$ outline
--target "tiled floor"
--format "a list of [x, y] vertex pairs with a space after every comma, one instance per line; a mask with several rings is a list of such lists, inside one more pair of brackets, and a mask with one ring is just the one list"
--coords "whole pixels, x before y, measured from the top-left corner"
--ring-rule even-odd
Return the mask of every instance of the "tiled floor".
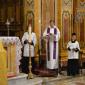
[[[76, 77], [70, 77], [66, 75], [66, 72], [63, 73], [63, 75], [58, 75], [58, 77], [39, 77], [35, 75], [34, 78], [30, 80], [30, 79], [26, 79], [26, 77], [24, 78], [24, 80], [22, 80], [23, 78], [21, 79], [21, 78], [18, 78], [18, 79], [14, 78], [14, 80], [12, 78], [13, 82], [9, 80], [10, 81], [9, 83], [9, 85], [36, 85], [36, 83], [38, 83], [37, 85], [85, 85], [85, 70], [82, 75], [76, 76]], [[15, 82], [14, 84], [13, 82]], [[41, 84], [43, 82], [43, 84]], [[17, 80], [20, 79], [20, 80]], [[12, 82], [10, 83], [10, 82]], [[15, 84], [15, 83], [17, 83]], [[15, 81], [14, 80], [15, 80]], [[21, 81], [20, 81], [21, 80]], [[40, 82], [40, 83], [39, 82]], [[24, 83], [24, 84], [23, 84]], [[32, 84], [33, 83], [33, 84]]]
[[44, 78], [44, 82], [45, 81], [43, 85], [85, 85], [85, 74], [80, 75], [82, 76], [71, 77], [65, 76], [67, 75], [62, 75], [58, 77], [54, 78], [56, 77], [50, 78]]
[[54, 85], [85, 85], [85, 77], [83, 75], [82, 77], [78, 77], [72, 78], [67, 79], [58, 81], [54, 81]]
[[85, 76], [81, 76], [77, 77], [70, 77], [63, 79], [65, 78], [61, 79], [57, 80], [59, 79], [56, 79], [52, 81], [48, 80], [50, 81], [44, 83], [44, 85], [85, 85]]

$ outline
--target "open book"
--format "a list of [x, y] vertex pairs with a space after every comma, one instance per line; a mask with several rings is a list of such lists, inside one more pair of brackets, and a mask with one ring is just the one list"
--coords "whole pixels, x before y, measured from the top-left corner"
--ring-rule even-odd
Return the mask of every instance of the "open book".
[[49, 39], [51, 40], [49, 41], [53, 41], [54, 39], [54, 34], [50, 33], [51, 34], [48, 34], [42, 38], [46, 40]]

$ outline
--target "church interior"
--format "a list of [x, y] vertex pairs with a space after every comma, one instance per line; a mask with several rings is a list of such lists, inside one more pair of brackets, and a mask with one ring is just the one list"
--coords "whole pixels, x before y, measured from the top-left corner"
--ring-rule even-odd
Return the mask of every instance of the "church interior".
[[[61, 85], [85, 85], [85, 0], [0, 0], [0, 56], [1, 54], [0, 59], [0, 85]], [[57, 77], [53, 76], [52, 77], [43, 75], [45, 76], [44, 77], [40, 76], [43, 73], [45, 73], [46, 63], [46, 48], [45, 44], [46, 42], [42, 39], [43, 33], [46, 28], [49, 24], [50, 19], [51, 20], [54, 20], [55, 24], [58, 28], [60, 31], [60, 37], [58, 49], [59, 55], [58, 53], [59, 61], [58, 59], [59, 65], [59, 74]], [[20, 64], [23, 53], [22, 39], [23, 33], [29, 30], [29, 28], [28, 30], [30, 23], [31, 25], [32, 31], [35, 32], [37, 38], [37, 42], [35, 48], [35, 52], [36, 70], [37, 74], [32, 76], [31, 74], [30, 74], [32, 78], [31, 79], [27, 78], [29, 73], [27, 74], [22, 73], [20, 69]], [[67, 47], [68, 41], [70, 41], [72, 32], [73, 33], [76, 33], [77, 39], [79, 43], [80, 47], [79, 56], [80, 74], [77, 76], [67, 76], [66, 71], [67, 67], [68, 55]], [[31, 59], [29, 60], [30, 64], [29, 69], [31, 69]], [[40, 75], [38, 74], [40, 70]], [[52, 74], [47, 74], [50, 75]]]

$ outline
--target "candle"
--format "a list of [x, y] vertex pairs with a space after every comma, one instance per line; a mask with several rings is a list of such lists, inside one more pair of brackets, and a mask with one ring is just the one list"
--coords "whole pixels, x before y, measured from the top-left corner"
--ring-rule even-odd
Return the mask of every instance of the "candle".
[[30, 24], [29, 27], [29, 31], [28, 29], [29, 35], [29, 42], [31, 42], [31, 37], [32, 29]]
[[29, 25], [29, 34], [31, 34], [31, 25]]
[[39, 18], [39, 39], [40, 37], [39, 42], [39, 49], [41, 49], [41, 41], [42, 37], [41, 30], [41, 20]]

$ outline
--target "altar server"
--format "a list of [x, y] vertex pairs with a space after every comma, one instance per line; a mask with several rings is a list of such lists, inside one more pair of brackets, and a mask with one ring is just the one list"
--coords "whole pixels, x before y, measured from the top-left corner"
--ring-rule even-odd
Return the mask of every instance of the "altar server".
[[30, 39], [29, 34], [29, 32], [25, 32], [22, 38], [22, 43], [24, 48], [23, 51], [23, 57], [21, 66], [22, 68], [22, 72], [27, 73], [29, 72], [29, 68], [28, 70], [29, 64], [29, 57], [28, 59], [29, 55], [29, 45], [31, 45], [31, 51], [30, 49], [31, 53], [30, 51], [32, 63], [32, 72], [34, 72], [35, 68], [35, 61], [34, 52], [34, 48], [36, 44], [37, 38], [36, 40], [36, 35], [33, 31], [31, 34], [31, 42], [29, 42], [29, 37]]
[[71, 41], [69, 41], [67, 45], [68, 53], [68, 60], [67, 71], [67, 75], [70, 76], [76, 76], [74, 75], [79, 74], [79, 51], [80, 49], [78, 41], [76, 39], [76, 33], [72, 33], [72, 36]]

